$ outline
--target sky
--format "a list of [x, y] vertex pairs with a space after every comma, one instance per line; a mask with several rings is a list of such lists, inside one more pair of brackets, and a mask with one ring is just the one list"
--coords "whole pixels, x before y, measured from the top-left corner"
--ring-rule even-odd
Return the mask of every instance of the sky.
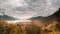
[[56, 12], [56, 9], [57, 11], [60, 6], [60, 0], [0, 0], [0, 15], [3, 15], [3, 11], [6, 15], [10, 16], [21, 19], [27, 19], [32, 17], [41, 16], [46, 17], [50, 15], [51, 15]]

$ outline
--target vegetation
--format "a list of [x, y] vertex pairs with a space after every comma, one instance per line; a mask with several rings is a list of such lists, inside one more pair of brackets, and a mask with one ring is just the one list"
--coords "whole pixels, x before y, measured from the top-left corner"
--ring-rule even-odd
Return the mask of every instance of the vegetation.
[[[50, 22], [49, 20], [49, 22], [47, 21], [48, 22], [43, 25], [45, 26], [38, 26], [38, 23], [37, 25], [32, 22], [31, 24], [26, 24], [25, 28], [22, 23], [21, 25], [18, 24], [14, 24], [8, 23], [4, 20], [0, 20], [0, 34], [60, 34], [60, 7], [59, 10], [54, 14], [50, 16], [54, 16], [56, 18], [54, 19]], [[44, 22], [45, 22], [45, 21], [44, 20]], [[41, 25], [42, 25], [42, 24], [41, 23]], [[22, 27], [23, 27], [23, 28], [22, 29]]]
[[57, 26], [58, 22], [57, 24], [54, 22], [55, 24], [52, 29], [51, 31], [47, 30], [42, 30], [41, 27], [33, 24], [31, 24], [27, 26], [26, 25], [24, 32], [23, 30], [20, 25], [19, 27], [17, 24], [10, 24], [5, 21], [1, 20], [0, 21], [0, 34], [60, 34], [60, 28], [59, 30], [60, 24], [58, 25]]
[[26, 34], [41, 34], [41, 28], [35, 25], [29, 25], [31, 26], [27, 26], [26, 29]]

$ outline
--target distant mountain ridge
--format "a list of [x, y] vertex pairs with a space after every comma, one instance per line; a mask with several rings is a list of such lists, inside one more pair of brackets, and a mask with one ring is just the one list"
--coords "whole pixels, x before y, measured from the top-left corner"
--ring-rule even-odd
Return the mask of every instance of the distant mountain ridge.
[[41, 20], [45, 18], [46, 17], [38, 16], [37, 17], [33, 17], [28, 20], [38, 20], [36, 19]]
[[18, 19], [7, 15], [0, 15], [0, 20], [16, 20]]

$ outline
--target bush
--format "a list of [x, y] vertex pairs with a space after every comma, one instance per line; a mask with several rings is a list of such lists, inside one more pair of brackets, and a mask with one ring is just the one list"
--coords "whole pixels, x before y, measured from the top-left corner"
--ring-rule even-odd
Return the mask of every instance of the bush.
[[39, 26], [34, 25], [30, 26], [32, 25], [26, 27], [26, 34], [41, 34], [41, 30]]
[[15, 24], [8, 24], [6, 21], [0, 20], [0, 34], [20, 34], [21, 32], [20, 31], [21, 29]]

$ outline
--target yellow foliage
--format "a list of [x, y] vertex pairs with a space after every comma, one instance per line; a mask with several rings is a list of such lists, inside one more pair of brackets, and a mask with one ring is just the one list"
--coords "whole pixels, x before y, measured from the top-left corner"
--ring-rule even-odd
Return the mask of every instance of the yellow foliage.
[[53, 31], [55, 32], [51, 32], [48, 34], [60, 34], [60, 32], [58, 31]]

